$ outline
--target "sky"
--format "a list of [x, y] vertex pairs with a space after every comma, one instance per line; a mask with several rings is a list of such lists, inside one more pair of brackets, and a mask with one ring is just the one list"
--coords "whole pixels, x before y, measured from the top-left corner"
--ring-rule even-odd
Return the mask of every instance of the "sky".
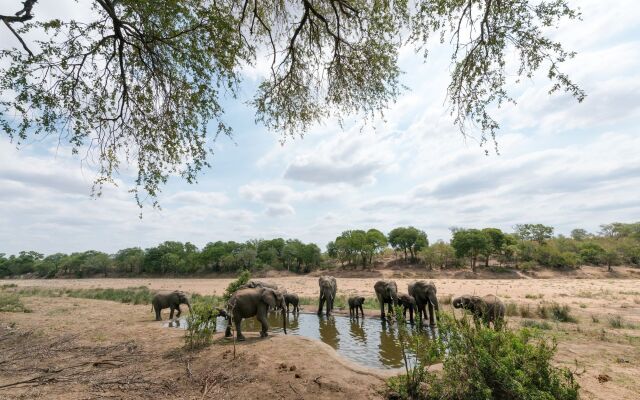
[[[209, 168], [194, 185], [172, 178], [158, 198], [162, 209], [138, 208], [126, 185], [134, 171], [125, 169], [117, 187], [107, 187], [100, 198], [91, 198], [91, 186], [95, 175], [92, 163], [72, 155], [69, 147], [46, 141], [29, 141], [18, 148], [0, 133], [0, 253], [14, 254], [25, 249], [46, 253], [92, 250], [111, 252], [131, 246], [147, 248], [168, 240], [189, 241], [200, 247], [211, 241], [277, 237], [294, 238], [324, 246], [345, 230], [376, 228], [388, 233], [394, 227], [412, 225], [425, 231], [431, 241], [450, 239], [450, 227], [480, 228], [493, 226], [510, 232], [516, 223], [541, 223], [555, 227], [557, 233], [566, 234], [578, 227], [597, 233], [600, 223], [640, 221], [640, 5], [630, 0], [611, 2], [585, 0], [569, 2], [581, 8], [583, 21], [566, 21], [549, 34], [579, 54], [563, 68], [589, 95], [581, 105], [565, 94], [548, 95], [550, 84], [543, 74], [509, 87], [517, 102], [494, 113], [501, 126], [498, 136], [498, 154], [490, 146], [481, 147], [473, 137], [463, 139], [448, 112], [445, 95], [449, 71], [447, 47], [435, 46], [426, 63], [408, 47], [401, 50], [402, 82], [408, 87], [380, 120], [365, 126], [357, 122], [342, 128], [332, 119], [315, 126], [302, 138], [282, 140], [281, 136], [253, 123], [254, 111], [245, 105], [264, 72], [264, 68], [245, 69], [239, 99], [226, 101], [225, 121], [234, 128], [233, 138], [218, 138]], [[42, 15], [81, 15], [83, 11], [75, 2], [50, 4], [42, 1]], [[4, 28], [0, 28], [0, 49], [15, 45]]]

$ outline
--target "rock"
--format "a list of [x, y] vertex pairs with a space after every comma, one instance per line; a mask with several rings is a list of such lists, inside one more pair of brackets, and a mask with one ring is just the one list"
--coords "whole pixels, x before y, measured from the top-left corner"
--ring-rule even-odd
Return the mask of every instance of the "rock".
[[390, 391], [392, 392], [387, 393], [386, 399], [389, 400], [402, 400], [402, 398], [400, 394], [396, 392]]
[[287, 369], [287, 364], [285, 363], [280, 363], [279, 365], [279, 369]]
[[292, 365], [289, 369], [290, 371], [294, 371], [296, 370], [296, 366], [294, 365]]
[[298, 373], [296, 373], [295, 376], [295, 378], [299, 378], [297, 379], [301, 378], [301, 375]]

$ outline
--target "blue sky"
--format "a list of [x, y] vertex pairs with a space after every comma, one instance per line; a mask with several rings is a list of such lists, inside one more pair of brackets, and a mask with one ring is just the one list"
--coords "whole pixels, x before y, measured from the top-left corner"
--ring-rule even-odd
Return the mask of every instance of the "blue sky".
[[[249, 99], [265, 68], [246, 69], [240, 100], [228, 100], [226, 120], [234, 129], [234, 139], [219, 138], [211, 166], [194, 186], [173, 178], [159, 197], [162, 210], [144, 208], [142, 220], [126, 185], [106, 188], [101, 199], [89, 198], [94, 166], [71, 155], [69, 149], [46, 142], [27, 143], [19, 150], [0, 134], [0, 254], [34, 249], [45, 253], [94, 249], [110, 252], [129, 246], [149, 247], [165, 240], [190, 241], [199, 246], [215, 240], [246, 240], [252, 238], [293, 237], [323, 245], [346, 229], [377, 228], [387, 232], [395, 226], [411, 224], [426, 231], [431, 240], [448, 239], [450, 226], [475, 227], [493, 226], [509, 231], [514, 224], [531, 222], [555, 225], [557, 233], [566, 233], [578, 226], [596, 232], [600, 223], [640, 221], [640, 28], [640, 8], [635, 1], [605, 2], [590, 0], [577, 2], [583, 13], [583, 22], [566, 22], [551, 34], [579, 54], [564, 67], [589, 95], [582, 105], [565, 95], [547, 96], [550, 84], [542, 75], [512, 88], [518, 104], [495, 111], [502, 128], [498, 137], [500, 155], [490, 152], [488, 156], [473, 138], [462, 139], [445, 106], [445, 90], [448, 83], [448, 48], [437, 45], [426, 64], [409, 49], [402, 49], [403, 82], [409, 87], [385, 115], [385, 119], [364, 127], [358, 123], [350, 124], [342, 131], [332, 119], [315, 127], [302, 139], [289, 139], [281, 145], [279, 135], [253, 123], [254, 112], [242, 102]], [[4, 31], [0, 38], [1, 47], [14, 45]], [[66, 8], [56, 2], [56, 10], [42, 9], [43, 13], [65, 12]], [[124, 170], [121, 182], [128, 182], [131, 171]]]

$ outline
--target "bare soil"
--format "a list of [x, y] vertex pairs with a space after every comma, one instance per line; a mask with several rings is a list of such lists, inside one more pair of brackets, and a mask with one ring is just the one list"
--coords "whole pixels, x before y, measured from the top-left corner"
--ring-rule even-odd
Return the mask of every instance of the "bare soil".
[[[344, 398], [359, 399], [382, 398], [385, 389], [384, 378], [390, 373], [360, 367], [342, 358], [326, 344], [299, 337], [275, 335], [263, 340], [249, 332], [249, 341], [237, 345], [235, 360], [231, 343], [218, 334], [213, 345], [198, 352], [184, 351], [181, 331], [163, 328], [161, 323], [155, 322], [149, 306], [125, 305], [113, 302], [67, 298], [24, 297], [23, 301], [33, 313], [0, 313], [0, 398], [122, 398], [126, 399], [149, 398], [248, 398], [268, 397], [289, 399]], [[640, 386], [640, 279], [570, 279], [556, 276], [545, 279], [434, 279], [440, 299], [461, 294], [497, 294], [507, 303], [529, 306], [533, 311], [540, 304], [551, 302], [569, 305], [578, 323], [559, 323], [548, 320], [553, 329], [545, 331], [559, 343], [555, 362], [577, 371], [583, 399], [637, 399]], [[221, 295], [231, 279], [68, 279], [64, 280], [16, 280], [0, 282], [28, 286], [84, 288], [146, 286], [153, 290], [180, 289], [193, 293]], [[317, 277], [304, 276], [264, 278], [302, 296], [316, 297], [317, 293]], [[350, 278], [338, 277], [338, 291], [340, 295], [360, 294], [373, 297], [373, 284], [379, 277]], [[411, 279], [395, 278], [400, 290], [404, 292]], [[517, 315], [508, 318], [510, 326], [519, 327], [523, 319]], [[396, 271], [381, 271], [381, 276], [394, 278]], [[617, 317], [623, 322], [621, 328], [610, 322]]]

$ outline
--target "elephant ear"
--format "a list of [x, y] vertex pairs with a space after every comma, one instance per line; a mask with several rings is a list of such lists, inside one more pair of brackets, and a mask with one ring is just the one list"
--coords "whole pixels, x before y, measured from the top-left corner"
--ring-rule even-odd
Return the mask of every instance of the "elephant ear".
[[270, 289], [264, 289], [262, 295], [262, 299], [269, 307], [274, 308], [276, 307], [277, 302], [276, 295], [274, 291]]

